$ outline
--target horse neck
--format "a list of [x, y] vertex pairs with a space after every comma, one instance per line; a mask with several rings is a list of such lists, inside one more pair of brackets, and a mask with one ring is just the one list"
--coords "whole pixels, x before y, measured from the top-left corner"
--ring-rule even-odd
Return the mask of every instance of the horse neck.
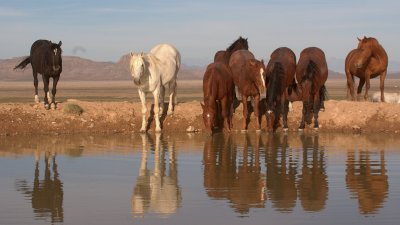
[[376, 58], [380, 61], [384, 60], [386, 53], [383, 47], [379, 44], [375, 44], [370, 47], [372, 54], [372, 56]]

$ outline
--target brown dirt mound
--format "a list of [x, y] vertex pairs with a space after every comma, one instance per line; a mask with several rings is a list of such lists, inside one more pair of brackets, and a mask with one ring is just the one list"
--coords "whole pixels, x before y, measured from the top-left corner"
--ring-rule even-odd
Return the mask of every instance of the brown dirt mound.
[[[45, 110], [42, 104], [17, 103], [9, 104], [0, 104], [0, 136], [42, 134], [62, 134], [85, 133], [97, 134], [104, 133], [130, 133], [139, 131], [141, 123], [141, 103], [117, 102], [88, 102], [75, 100], [59, 103], [57, 110]], [[326, 111], [320, 113], [320, 132], [360, 132], [364, 133], [385, 132], [396, 133], [400, 132], [400, 104], [340, 101], [330, 100], [325, 103]], [[187, 127], [191, 126], [200, 131], [204, 128], [202, 120], [200, 103], [196, 101], [180, 103], [175, 107], [175, 114], [166, 117], [163, 123], [163, 132], [186, 132]], [[293, 105], [293, 111], [289, 113], [289, 131], [296, 131], [300, 121], [302, 104], [296, 101]], [[72, 102], [82, 107], [84, 111], [81, 115], [63, 113], [63, 107]], [[240, 105], [234, 116], [234, 131], [241, 130], [243, 120]], [[249, 127], [249, 132], [255, 131], [253, 115]], [[154, 132], [154, 124], [152, 123], [149, 132]], [[311, 125], [306, 128], [305, 132], [312, 131]], [[265, 116], [263, 118], [262, 127], [266, 126]], [[283, 132], [279, 128], [276, 132]]]

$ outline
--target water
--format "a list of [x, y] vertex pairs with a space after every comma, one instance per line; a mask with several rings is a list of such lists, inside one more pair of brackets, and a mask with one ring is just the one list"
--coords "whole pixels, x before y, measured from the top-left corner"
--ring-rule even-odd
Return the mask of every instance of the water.
[[279, 135], [249, 133], [245, 134], [216, 135], [212, 138], [202, 134], [150, 135], [117, 136], [7, 137], [0, 138], [0, 224], [204, 224], [397, 224], [400, 218], [400, 140], [398, 136], [382, 135], [317, 134], [303, 135], [295, 133]]

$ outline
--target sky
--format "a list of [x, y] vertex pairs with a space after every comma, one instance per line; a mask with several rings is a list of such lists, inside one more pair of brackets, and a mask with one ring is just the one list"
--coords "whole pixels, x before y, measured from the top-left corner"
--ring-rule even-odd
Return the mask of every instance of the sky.
[[357, 37], [375, 37], [387, 51], [390, 61], [389, 66], [400, 62], [400, 27], [396, 21], [400, 21], [400, 0], [319, 0], [267, 0], [263, 1], [219, 0], [186, 1], [182, 0], [140, 0], [109, 1], [101, 0], [20, 0], [4, 1], [0, 2], [0, 59], [5, 59], [28, 55], [32, 43], [38, 39], [47, 39], [55, 42], [62, 41], [63, 55], [74, 55], [98, 61], [118, 61], [121, 56], [130, 52], [147, 52], [155, 45], [161, 43], [170, 43], [180, 51], [183, 63], [190, 65], [206, 65], [212, 61], [216, 51], [225, 49], [240, 36], [248, 38], [249, 48], [257, 58], [267, 60], [272, 51], [279, 47], [285, 46], [291, 48], [298, 56], [301, 50], [307, 47], [314, 46], [321, 48], [325, 52], [328, 62], [342, 62], [349, 51], [357, 46]]

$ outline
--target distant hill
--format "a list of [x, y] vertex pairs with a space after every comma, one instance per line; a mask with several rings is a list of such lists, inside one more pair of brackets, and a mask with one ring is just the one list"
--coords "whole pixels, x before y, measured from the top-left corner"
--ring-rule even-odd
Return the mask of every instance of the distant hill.
[[[96, 80], [100, 81], [115, 80], [132, 80], [129, 70], [129, 54], [122, 56], [118, 62], [98, 62], [74, 56], [63, 56], [63, 65], [62, 80], [75, 81], [89, 81]], [[25, 70], [13, 70], [14, 67], [26, 57], [16, 57], [18, 58], [0, 60], [0, 81], [32, 81], [32, 70], [30, 65], [27, 66]], [[201, 67], [189, 66], [183, 64], [178, 74], [178, 79], [184, 80], [193, 79], [202, 79], [205, 69]]]
[[[97, 81], [120, 80], [132, 80], [129, 70], [129, 54], [125, 54], [116, 62], [98, 62], [74, 56], [63, 56], [63, 65], [62, 80], [75, 81]], [[18, 58], [0, 60], [0, 81], [32, 81], [32, 72], [30, 64], [25, 70], [18, 70], [14, 71], [13, 68], [25, 58], [23, 57], [16, 57]], [[202, 66], [190, 66], [183, 64], [182, 65], [178, 75], [178, 79], [183, 80], [202, 80], [206, 68]], [[329, 79], [339, 79], [347, 77], [344, 74], [329, 70]], [[400, 78], [400, 72], [392, 72], [388, 74], [387, 78]]]

